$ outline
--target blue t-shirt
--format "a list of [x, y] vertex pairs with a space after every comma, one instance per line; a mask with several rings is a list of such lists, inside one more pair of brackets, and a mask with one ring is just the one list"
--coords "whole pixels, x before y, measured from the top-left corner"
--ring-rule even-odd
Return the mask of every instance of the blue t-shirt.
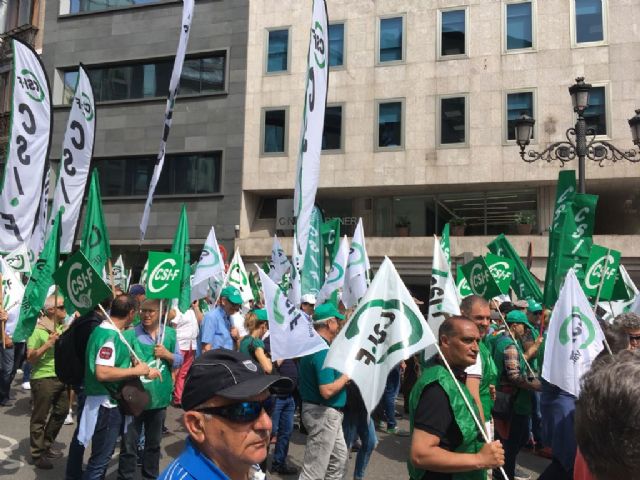
[[230, 332], [232, 327], [232, 323], [229, 315], [227, 315], [222, 306], [218, 305], [215, 309], [206, 313], [203, 318], [202, 325], [200, 332], [201, 337], [199, 341], [200, 344], [210, 344], [212, 349], [224, 348], [230, 350], [234, 350], [234, 342]]
[[189, 438], [187, 438], [185, 448], [178, 458], [168, 465], [166, 469], [159, 475], [158, 480], [228, 480], [228, 476], [221, 471], [218, 466], [198, 450], [193, 444]]
[[309, 355], [302, 357], [299, 362], [299, 367], [298, 388], [302, 400], [311, 403], [323, 405], [336, 408], [341, 408], [345, 406], [346, 400], [346, 387], [339, 392], [328, 399], [325, 399], [320, 395], [319, 386], [329, 384], [340, 378], [342, 374], [338, 371], [332, 368], [322, 368], [324, 362], [329, 350], [325, 349]]

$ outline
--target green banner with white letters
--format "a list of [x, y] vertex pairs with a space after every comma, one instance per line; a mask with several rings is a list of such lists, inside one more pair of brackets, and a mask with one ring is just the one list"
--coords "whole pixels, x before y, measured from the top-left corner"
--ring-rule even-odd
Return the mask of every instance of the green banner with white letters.
[[146, 288], [146, 297], [154, 299], [168, 299], [179, 298], [181, 290], [182, 276], [182, 262], [183, 258], [181, 255], [161, 252], [156, 252], [150, 251], [148, 259], [148, 272]]
[[507, 295], [509, 291], [513, 276], [514, 270], [513, 263], [509, 259], [489, 253], [485, 257], [485, 261], [501, 293]]
[[588, 296], [597, 297], [600, 289], [599, 301], [604, 301], [611, 300], [613, 294], [620, 262], [621, 255], [619, 251], [613, 250], [597, 245], [593, 245], [591, 251], [582, 283], [584, 291]]
[[478, 257], [461, 267], [462, 272], [467, 280], [470, 290], [475, 294], [489, 300], [502, 294], [502, 293], [483, 257]]

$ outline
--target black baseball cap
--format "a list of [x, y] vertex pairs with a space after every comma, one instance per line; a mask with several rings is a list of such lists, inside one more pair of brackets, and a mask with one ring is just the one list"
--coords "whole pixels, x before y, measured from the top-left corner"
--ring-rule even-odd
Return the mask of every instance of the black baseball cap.
[[191, 410], [200, 405], [214, 396], [221, 396], [225, 398], [236, 400], [243, 400], [259, 394], [267, 389], [271, 390], [277, 390], [277, 393], [290, 392], [293, 388], [293, 381], [289, 378], [274, 374], [267, 375], [258, 363], [248, 356], [242, 353], [225, 349], [216, 349], [205, 352], [194, 361], [188, 372], [182, 397], [182, 406], [185, 411]]

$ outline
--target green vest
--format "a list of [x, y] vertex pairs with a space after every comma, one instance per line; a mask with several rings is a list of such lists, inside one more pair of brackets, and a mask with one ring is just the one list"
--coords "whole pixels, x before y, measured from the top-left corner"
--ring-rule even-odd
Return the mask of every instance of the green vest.
[[482, 405], [485, 421], [489, 421], [494, 402], [491, 397], [489, 385], [497, 386], [498, 376], [497, 369], [490, 352], [489, 347], [485, 346], [484, 340], [479, 343], [479, 355], [481, 356], [482, 368], [482, 376], [479, 389], [480, 399]]
[[[130, 368], [131, 362], [129, 352], [126, 346], [121, 340], [115, 328], [108, 328], [100, 325], [93, 330], [88, 341], [86, 353], [85, 384], [85, 394], [89, 396], [110, 395], [118, 391], [122, 382], [99, 382], [96, 377], [96, 359], [101, 349], [106, 342], [113, 342], [115, 349], [115, 362], [114, 366], [118, 368]], [[111, 397], [111, 403], [116, 406], [116, 401]]]
[[[495, 344], [494, 357], [494, 361], [497, 368], [500, 385], [511, 385], [504, 377], [505, 370], [504, 367], [504, 352], [506, 348], [512, 345], [516, 345], [512, 339], [508, 334], [504, 334]], [[530, 415], [532, 410], [531, 400], [531, 396], [528, 390], [518, 388], [513, 386], [515, 390], [514, 413], [521, 415]], [[519, 347], [518, 352], [520, 363], [520, 374], [526, 377], [527, 373], [526, 367], [521, 349]]]
[[[161, 377], [154, 380], [149, 380], [144, 377], [140, 377], [142, 383], [146, 391], [149, 392], [151, 399], [145, 410], [165, 408], [170, 404], [173, 390], [173, 383], [171, 374], [172, 368], [167, 361], [155, 358], [154, 351], [155, 345], [144, 345], [136, 338], [135, 329], [130, 329], [124, 332], [124, 336], [142, 362], [146, 363], [151, 368], [155, 368], [161, 371]], [[173, 353], [175, 351], [176, 339], [176, 331], [167, 325], [163, 344], [168, 351]]]
[[[411, 392], [409, 401], [410, 419], [410, 428], [412, 435], [414, 428], [414, 415], [423, 391], [431, 383], [436, 382], [443, 388], [449, 400], [455, 420], [462, 434], [462, 444], [454, 451], [460, 453], [467, 453], [476, 454], [482, 447], [484, 443], [478, 440], [480, 433], [474, 420], [451, 376], [447, 369], [431, 359], [426, 366]], [[486, 470], [475, 470], [467, 472], [452, 474], [453, 480], [486, 480]], [[416, 467], [409, 460], [408, 467], [411, 480], [420, 480], [424, 476], [425, 471]], [[465, 385], [458, 381], [469, 403], [474, 410], [475, 415], [479, 418], [477, 407], [473, 398]]]

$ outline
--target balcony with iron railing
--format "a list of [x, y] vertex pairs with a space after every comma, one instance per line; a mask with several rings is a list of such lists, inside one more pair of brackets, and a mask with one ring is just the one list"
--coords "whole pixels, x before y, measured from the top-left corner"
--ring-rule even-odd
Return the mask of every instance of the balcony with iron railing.
[[12, 53], [11, 42], [11, 38], [15, 38], [33, 46], [35, 45], [36, 38], [39, 30], [37, 26], [30, 24], [24, 24], [0, 34], [0, 63], [8, 62], [11, 61]]

